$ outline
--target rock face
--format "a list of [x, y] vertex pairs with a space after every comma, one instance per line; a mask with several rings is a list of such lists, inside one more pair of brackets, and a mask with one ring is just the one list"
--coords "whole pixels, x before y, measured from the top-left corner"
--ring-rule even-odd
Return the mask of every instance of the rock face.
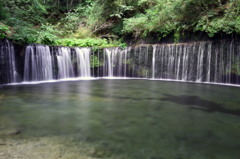
[[11, 27], [4, 24], [0, 22], [0, 25], [7, 26], [11, 32], [11, 33], [6, 32], [4, 33], [8, 36], [6, 37], [12, 37], [13, 33], [14, 33], [14, 29]]

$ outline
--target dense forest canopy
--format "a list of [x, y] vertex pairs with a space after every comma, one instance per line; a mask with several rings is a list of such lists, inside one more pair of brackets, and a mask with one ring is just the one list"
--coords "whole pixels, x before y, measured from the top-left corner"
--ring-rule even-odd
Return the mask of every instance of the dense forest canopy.
[[[159, 39], [173, 33], [176, 40], [182, 35], [198, 31], [205, 32], [211, 37], [220, 32], [229, 34], [234, 33], [239, 34], [240, 30], [240, 0], [10, 0], [6, 1], [0, 0], [0, 32], [3, 38], [6, 31], [13, 33], [8, 37], [21, 44], [32, 43], [36, 43], [57, 45], [80, 46], [98, 46], [107, 45], [107, 41], [101, 38], [105, 38], [118, 39], [118, 41], [114, 40], [109, 41], [113, 45], [119, 45], [123, 36], [130, 35], [136, 38], [144, 38], [153, 32]], [[12, 27], [12, 31], [7, 29]]]

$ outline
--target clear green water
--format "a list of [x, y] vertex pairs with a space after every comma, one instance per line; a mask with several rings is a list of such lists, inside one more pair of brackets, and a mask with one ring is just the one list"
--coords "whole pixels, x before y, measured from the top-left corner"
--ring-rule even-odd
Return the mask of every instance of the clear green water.
[[50, 83], [31, 85], [25, 85], [5, 86], [0, 89], [0, 94], [4, 94], [5, 98], [2, 100], [0, 114], [8, 117], [12, 119], [17, 127], [21, 131], [18, 138], [31, 138], [45, 136], [53, 137], [58, 136], [66, 138], [72, 138], [75, 145], [79, 142], [85, 142], [96, 146], [96, 151], [102, 151], [98, 153], [91, 154], [92, 157], [101, 158], [156, 159], [239, 159], [240, 153], [240, 88], [214, 85], [185, 83], [144, 80], [91, 80], [89, 81], [77, 81]]

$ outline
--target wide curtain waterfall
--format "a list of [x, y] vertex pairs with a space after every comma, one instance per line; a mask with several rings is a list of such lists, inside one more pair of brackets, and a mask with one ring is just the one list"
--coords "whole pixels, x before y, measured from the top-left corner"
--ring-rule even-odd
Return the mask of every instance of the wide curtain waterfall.
[[154, 71], [152, 74], [153, 77], [161, 79], [169, 79], [187, 81], [204, 82], [227, 83], [231, 83], [240, 84], [239, 78], [240, 72], [240, 46], [233, 41], [229, 42], [223, 41], [219, 43], [205, 42], [171, 45], [160, 45], [156, 47], [155, 54], [155, 59], [156, 59]]
[[[216, 42], [200, 42], [176, 44], [152, 45], [142, 45], [135, 47], [130, 47], [123, 50], [116, 48], [108, 48], [104, 49], [103, 54], [97, 56], [102, 56], [103, 66], [98, 66], [101, 67], [95, 70], [101, 70], [102, 67], [102, 76], [111, 77], [134, 77], [158, 79], [166, 79], [183, 81], [200, 82], [229, 83], [240, 84], [240, 47], [238, 41], [220, 41]], [[99, 76], [101, 73], [96, 74]]]
[[101, 77], [135, 78], [142, 78], [166, 80], [187, 81], [196, 82], [217, 83], [240, 84], [240, 49], [239, 40], [226, 41], [208, 41], [187, 43], [152, 45], [146, 45], [146, 44], [128, 47], [124, 49], [118, 48], [107, 48], [101, 49], [82, 48], [74, 47], [76, 48], [39, 45], [28, 45], [25, 50], [24, 58], [25, 58], [23, 74], [17, 72], [15, 61], [14, 46], [8, 41], [1, 43], [0, 62], [1, 73], [0, 82], [3, 83], [8, 83], [21, 82], [17, 80], [19, 75], [23, 77], [23, 81], [43, 81], [56, 79]]

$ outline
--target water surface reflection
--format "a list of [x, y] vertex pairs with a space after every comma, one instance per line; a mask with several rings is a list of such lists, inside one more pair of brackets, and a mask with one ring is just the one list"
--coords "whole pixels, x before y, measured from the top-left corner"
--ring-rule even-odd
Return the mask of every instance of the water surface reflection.
[[[142, 80], [109, 80], [75, 81], [66, 81], [54, 83], [44, 83], [36, 85], [26, 85], [4, 86], [0, 91], [6, 96], [2, 101], [0, 114], [12, 120], [14, 124], [21, 132], [16, 138], [56, 137], [67, 138], [77, 152], [81, 147], [80, 143], [90, 144], [94, 147], [94, 152], [86, 152], [87, 156], [95, 158], [110, 158], [149, 159], [200, 158], [223, 159], [230, 158], [237, 159], [240, 154], [240, 116], [240, 103], [238, 98], [240, 88], [212, 85]], [[4, 139], [5, 135], [0, 135], [0, 139]]]

